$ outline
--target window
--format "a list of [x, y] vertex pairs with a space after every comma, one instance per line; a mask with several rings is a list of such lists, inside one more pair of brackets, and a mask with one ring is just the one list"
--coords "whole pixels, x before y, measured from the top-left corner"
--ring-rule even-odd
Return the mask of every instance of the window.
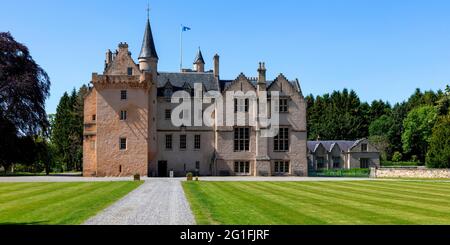
[[317, 157], [317, 169], [321, 169], [325, 168], [325, 161], [324, 157]]
[[201, 135], [195, 135], [194, 144], [194, 149], [198, 150], [199, 149], [201, 148]]
[[127, 90], [122, 90], [121, 93], [121, 100], [127, 100]]
[[166, 109], [165, 112], [165, 120], [171, 120], [171, 112], [173, 112], [169, 109]]
[[360, 167], [363, 168], [369, 168], [369, 159], [365, 158], [361, 158], [360, 161]]
[[366, 144], [361, 144], [361, 151], [363, 152], [367, 152], [368, 150], [368, 145]]
[[339, 157], [333, 157], [333, 168], [340, 168], [341, 162], [341, 158]]
[[168, 150], [172, 150], [172, 135], [166, 135], [166, 143], [165, 141], [166, 145], [166, 149]]
[[235, 174], [246, 175], [250, 174], [250, 163], [248, 162], [235, 162], [234, 170]]
[[121, 111], [120, 114], [120, 120], [122, 121], [126, 121], [127, 119], [127, 111]]
[[92, 121], [96, 121], [96, 115], [94, 115], [96, 114], [92, 115]]
[[275, 163], [275, 167], [274, 172], [278, 174], [285, 174], [290, 172], [290, 163], [287, 161], [276, 161]]
[[240, 127], [242, 128], [235, 128], [234, 133], [234, 151], [237, 152], [249, 151], [250, 135], [250, 129], [248, 128], [244, 128]]
[[289, 151], [289, 129], [287, 128], [281, 128], [279, 129], [279, 133], [278, 135], [274, 137], [274, 151], [277, 152], [285, 152]]
[[186, 142], [187, 136], [185, 135], [180, 135], [180, 148], [181, 150], [185, 150], [187, 147], [187, 140]]
[[279, 101], [279, 112], [283, 113], [287, 113], [288, 111], [288, 99], [286, 98], [280, 98]]
[[125, 138], [120, 138], [120, 150], [126, 150], [127, 148], [127, 139]]
[[197, 160], [195, 165], [196, 167], [196, 171], [199, 171], [200, 169], [200, 162], [198, 161]]
[[133, 68], [132, 67], [128, 67], [127, 71], [127, 75], [129, 76], [133, 75]]
[[122, 165], [119, 165], [119, 172], [122, 173]]
[[238, 98], [234, 100], [234, 106], [235, 112], [249, 112], [249, 99]]

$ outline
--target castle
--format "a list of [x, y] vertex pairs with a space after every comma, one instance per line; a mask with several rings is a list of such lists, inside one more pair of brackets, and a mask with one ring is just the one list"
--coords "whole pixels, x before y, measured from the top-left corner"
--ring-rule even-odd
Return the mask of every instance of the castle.
[[[142, 48], [136, 65], [126, 43], [120, 43], [116, 52], [107, 51], [104, 74], [93, 73], [89, 92], [85, 100], [84, 119], [83, 169], [84, 176], [128, 176], [136, 174], [153, 177], [167, 177], [171, 172], [176, 176], [184, 176], [189, 172], [203, 176], [226, 176], [230, 175], [263, 176], [285, 175], [304, 176], [308, 175], [307, 149], [306, 104], [298, 80], [291, 81], [281, 74], [273, 80], [266, 80], [266, 68], [264, 63], [259, 64], [257, 78], [251, 78], [241, 74], [234, 80], [221, 79], [219, 71], [219, 55], [213, 57], [213, 70], [205, 71], [205, 63], [201, 50], [199, 50], [192, 69], [183, 69], [179, 72], [163, 72], [158, 69], [159, 58], [155, 47], [149, 18], [146, 25]], [[241, 91], [246, 95], [249, 91], [258, 95], [268, 93], [269, 109], [274, 108], [279, 114], [279, 133], [274, 137], [263, 137], [264, 126], [252, 125], [247, 120], [244, 125], [236, 126], [217, 124], [218, 113], [224, 108], [215, 106], [215, 101], [203, 103], [199, 115], [212, 105], [215, 109], [211, 114], [215, 121], [213, 125], [191, 126], [181, 125], [175, 126], [171, 120], [178, 105], [171, 102], [171, 96], [180, 91], [199, 97], [210, 91], [217, 91], [224, 95], [224, 103], [234, 105], [234, 116], [241, 118], [247, 116], [254, 107], [250, 100], [245, 98], [235, 98], [230, 102], [225, 93]], [[202, 90], [201, 94], [194, 94], [195, 85], [200, 83]], [[279, 99], [275, 100], [269, 96], [279, 93]], [[256, 111], [265, 109], [257, 106]]]

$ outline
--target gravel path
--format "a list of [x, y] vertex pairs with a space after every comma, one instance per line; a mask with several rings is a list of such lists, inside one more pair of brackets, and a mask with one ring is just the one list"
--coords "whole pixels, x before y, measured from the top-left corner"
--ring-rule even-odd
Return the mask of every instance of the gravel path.
[[181, 181], [176, 179], [155, 179], [147, 181], [137, 189], [132, 192], [125, 197], [86, 222], [85, 225], [195, 225], [195, 220], [181, 185]]

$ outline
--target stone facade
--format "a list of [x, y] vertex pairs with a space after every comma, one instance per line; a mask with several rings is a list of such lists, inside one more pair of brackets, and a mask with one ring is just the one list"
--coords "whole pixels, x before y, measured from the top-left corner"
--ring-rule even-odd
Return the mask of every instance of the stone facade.
[[[138, 65], [133, 59], [126, 43], [119, 44], [118, 50], [114, 53], [108, 50], [103, 75], [93, 73], [90, 91], [85, 101], [84, 176], [129, 176], [135, 174], [166, 177], [172, 170], [175, 176], [183, 176], [190, 171], [202, 176], [215, 175], [239, 175], [260, 176], [283, 175], [306, 176], [308, 172], [307, 156], [306, 103], [297, 80], [290, 81], [281, 74], [274, 81], [266, 80], [266, 69], [264, 63], [259, 63], [258, 78], [250, 78], [242, 74], [233, 80], [221, 80], [219, 74], [219, 55], [214, 56], [214, 70], [205, 72], [205, 65], [200, 49], [194, 64], [194, 69], [184, 69], [180, 72], [162, 72], [157, 69], [158, 59], [154, 45], [150, 25], [148, 21]], [[171, 104], [170, 97], [174, 92], [185, 91], [193, 95], [195, 84], [201, 84], [204, 92], [217, 91], [222, 94], [226, 104], [226, 93], [232, 91], [253, 92], [257, 94], [268, 92], [272, 93], [279, 92], [281, 97], [287, 101], [286, 110], [280, 114], [280, 127], [286, 130], [286, 141], [289, 145], [286, 150], [275, 150], [275, 139], [262, 137], [261, 133], [265, 128], [251, 125], [248, 120], [243, 127], [248, 128], [248, 149], [236, 150], [235, 126], [223, 126], [218, 123], [220, 108], [214, 107], [214, 126], [187, 126], [175, 127], [169, 117], [179, 104]], [[248, 113], [235, 112], [235, 117], [248, 117]], [[213, 104], [202, 104], [202, 113]]]
[[442, 178], [446, 178], [446, 179], [450, 178], [450, 169], [438, 169], [416, 168], [373, 168], [371, 171], [371, 176], [374, 178], [437, 178], [435, 179]]

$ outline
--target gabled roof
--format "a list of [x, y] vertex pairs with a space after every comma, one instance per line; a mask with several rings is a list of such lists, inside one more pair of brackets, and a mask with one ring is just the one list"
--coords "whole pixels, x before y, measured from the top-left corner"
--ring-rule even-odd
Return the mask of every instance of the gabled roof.
[[147, 22], [143, 40], [142, 45], [141, 51], [139, 57], [140, 58], [154, 58], [158, 59], [158, 57], [155, 46], [154, 42], [151, 28], [149, 19], [147, 19]]
[[336, 145], [339, 146], [340, 150], [343, 152], [348, 152], [361, 142], [363, 140], [349, 141], [339, 140], [335, 141], [308, 141], [307, 144], [308, 150], [315, 153], [319, 145], [321, 145], [328, 151], [326, 152], [331, 152]]

